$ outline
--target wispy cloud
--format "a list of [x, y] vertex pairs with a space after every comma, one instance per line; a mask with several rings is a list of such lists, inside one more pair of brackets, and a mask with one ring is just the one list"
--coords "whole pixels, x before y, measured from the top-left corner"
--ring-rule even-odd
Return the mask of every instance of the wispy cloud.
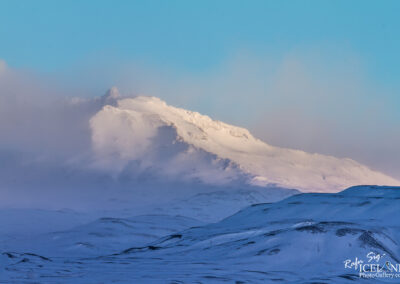
[[355, 159], [379, 170], [400, 178], [400, 149], [396, 146], [400, 141], [400, 135], [397, 130], [400, 123], [400, 116], [397, 110], [400, 103], [396, 90], [388, 88], [372, 78], [361, 58], [353, 53], [342, 51], [339, 56], [332, 56], [322, 49], [296, 51], [277, 57], [253, 55], [244, 51], [218, 66], [208, 72], [192, 74], [187, 74], [160, 69], [143, 68], [144, 72], [140, 72], [141, 67], [134, 64], [122, 64], [121, 73], [115, 71], [108, 79], [120, 86], [122, 90], [136, 94], [147, 94], [160, 97], [171, 104], [198, 111], [218, 119], [248, 128], [257, 136], [274, 145], [299, 149]]
[[257, 136], [274, 145], [352, 158], [400, 179], [400, 135], [398, 128], [400, 121], [397, 109], [399, 102], [392, 92], [372, 81], [359, 58], [351, 55], [338, 59], [312, 53], [295, 53], [275, 58], [249, 55], [245, 52], [205, 73], [187, 74], [166, 68], [149, 67], [143, 64], [120, 63], [79, 69], [51, 76], [10, 68], [4, 61], [0, 61], [0, 166], [2, 170], [0, 176], [4, 195], [3, 204], [9, 197], [9, 205], [13, 195], [22, 193], [27, 204], [36, 193], [28, 193], [21, 189], [27, 185], [38, 190], [47, 186], [47, 194], [55, 194], [50, 190], [60, 181], [82, 194], [81, 187], [88, 188], [93, 185], [81, 181], [96, 181], [95, 186], [113, 187], [112, 177], [106, 177], [87, 167], [91, 160], [92, 147], [89, 120], [102, 106], [101, 100], [89, 98], [88, 94], [102, 94], [97, 90], [116, 85], [127, 95], [146, 94], [160, 97], [170, 104], [201, 112], [217, 119], [248, 128]]

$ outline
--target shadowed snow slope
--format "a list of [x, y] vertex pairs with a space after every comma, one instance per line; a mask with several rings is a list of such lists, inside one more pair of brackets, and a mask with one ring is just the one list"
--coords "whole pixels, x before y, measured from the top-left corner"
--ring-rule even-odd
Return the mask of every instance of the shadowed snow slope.
[[[398, 210], [397, 205], [400, 195], [400, 188], [368, 186], [352, 187], [338, 194], [326, 194], [310, 193], [293, 196], [276, 203], [253, 205], [220, 222], [186, 230], [178, 234], [171, 235], [143, 247], [131, 247], [114, 256], [122, 258], [133, 257], [146, 259], [157, 258], [174, 262], [199, 263], [221, 270], [217, 272], [207, 271], [215, 277], [224, 277], [232, 280], [257, 280], [270, 281], [280, 278], [282, 282], [305, 283], [341, 283], [358, 279], [359, 267], [345, 268], [344, 262], [349, 259], [353, 262], [355, 258], [383, 266], [389, 263], [395, 264], [400, 262], [399, 231], [400, 223], [397, 217]], [[191, 278], [177, 277], [182, 281], [199, 281], [206, 272], [204, 271]], [[232, 267], [241, 271], [238, 276], [228, 276]], [[370, 260], [367, 255], [372, 253], [383, 258]], [[175, 268], [175, 276], [179, 275], [179, 268]], [[172, 269], [164, 276], [173, 275]]]
[[346, 187], [361, 184], [400, 185], [400, 182], [379, 172], [374, 171], [350, 159], [339, 159], [334, 157], [275, 147], [269, 145], [251, 135], [248, 130], [217, 121], [198, 113], [170, 106], [160, 99], [153, 97], [137, 97], [116, 100], [113, 106], [107, 105], [91, 119], [92, 142], [97, 159], [96, 166], [116, 174], [128, 168], [136, 174], [150, 170], [162, 176], [175, 179], [191, 180], [195, 179], [210, 184], [227, 184], [240, 180], [252, 185], [264, 186], [273, 184], [282, 187], [299, 189], [303, 191], [334, 192]]
[[289, 189], [268, 187], [269, 188], [248, 187], [237, 190], [232, 188], [215, 192], [205, 192], [197, 194], [188, 198], [178, 199], [158, 207], [153, 210], [159, 214], [176, 215], [190, 217], [205, 222], [216, 222], [235, 213], [241, 209], [253, 204], [278, 201], [295, 194], [299, 193], [298, 191]]
[[0, 220], [3, 228], [0, 232], [0, 251], [33, 253], [49, 257], [60, 256], [89, 256], [109, 254], [124, 249], [134, 243], [138, 246], [144, 245], [159, 238], [185, 229], [189, 227], [203, 225], [207, 222], [217, 222], [252, 204], [281, 200], [299, 192], [295, 190], [276, 188], [247, 187], [239, 190], [234, 188], [227, 188], [223, 192], [221, 186], [217, 188], [222, 191], [212, 192], [205, 191], [183, 199], [177, 199], [161, 204], [147, 205], [146, 209], [135, 206], [128, 207], [123, 203], [118, 203], [117, 208], [105, 210], [95, 210], [87, 212], [80, 212], [65, 209], [56, 211], [31, 209], [8, 209], [0, 210]]
[[194, 219], [181, 216], [153, 215], [143, 215], [128, 218], [110, 217], [103, 217], [89, 223], [77, 226], [64, 231], [55, 231], [50, 233], [34, 235], [10, 239], [3, 243], [0, 243], [0, 249], [7, 252], [20, 251], [44, 255], [51, 258], [53, 257], [94, 256], [109, 254], [125, 248], [133, 243], [138, 246], [142, 246], [161, 237], [178, 232], [193, 226], [203, 225], [203, 223]]
[[[359, 279], [359, 267], [345, 267], [345, 261], [359, 259], [365, 264], [395, 265], [400, 262], [400, 223], [398, 217], [398, 204], [400, 197], [400, 187], [357, 186], [335, 194], [307, 193], [296, 195], [275, 203], [254, 204], [219, 222], [205, 225], [191, 218], [154, 215], [129, 218], [105, 218], [62, 232], [38, 236], [35, 250], [2, 250], [0, 257], [0, 281], [20, 283], [29, 281], [51, 283], [50, 278], [59, 283], [247, 283], [353, 283], [363, 279], [363, 283], [398, 282], [397, 278]], [[152, 235], [147, 243], [143, 237], [146, 233]], [[381, 258], [368, 260], [372, 254]], [[103, 250], [106, 255], [98, 256]], [[195, 198], [202, 200], [205, 196]], [[61, 252], [63, 256], [55, 257]], [[155, 240], [156, 236], [164, 236]]]

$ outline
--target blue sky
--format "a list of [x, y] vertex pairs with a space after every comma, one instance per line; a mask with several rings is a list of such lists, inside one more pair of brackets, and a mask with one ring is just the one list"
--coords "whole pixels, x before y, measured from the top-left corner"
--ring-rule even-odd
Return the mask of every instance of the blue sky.
[[30, 68], [43, 71], [55, 71], [91, 58], [99, 59], [116, 56], [124, 60], [139, 60], [158, 65], [164, 65], [187, 72], [205, 72], [242, 48], [250, 49], [257, 53], [267, 53], [278, 56], [297, 48], [304, 48], [312, 46], [324, 46], [337, 56], [344, 49], [349, 49], [357, 53], [368, 63], [366, 67], [373, 76], [387, 84], [394, 85], [399, 77], [400, 23], [398, 16], [400, 5], [399, 1], [195, 1], [18, 1], [1, 0], [0, 5], [0, 55], [10, 66]]
[[57, 81], [61, 88], [72, 90], [71, 95], [102, 95], [111, 85], [117, 85], [123, 93], [141, 93], [158, 96], [173, 104], [201, 112], [222, 120], [249, 128], [254, 133], [272, 144], [356, 159], [378, 169], [400, 177], [400, 151], [399, 147], [400, 105], [400, 38], [399, 1], [139, 1], [37, 1], [0, 0], [0, 58], [13, 70], [35, 74], [45, 85]]

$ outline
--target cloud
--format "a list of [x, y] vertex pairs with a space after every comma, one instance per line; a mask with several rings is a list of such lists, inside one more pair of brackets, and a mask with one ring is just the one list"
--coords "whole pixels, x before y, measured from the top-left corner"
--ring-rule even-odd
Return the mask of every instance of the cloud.
[[[64, 207], [83, 209], [95, 208], [100, 209], [123, 206], [140, 208], [150, 204], [162, 203], [177, 197], [186, 197], [195, 192], [205, 192], [214, 190], [224, 174], [208, 165], [213, 158], [196, 153], [187, 156], [177, 155], [168, 158], [161, 148], [165, 146], [156, 141], [163, 141], [172, 147], [186, 147], [178, 144], [172, 145], [169, 129], [162, 128], [153, 133], [155, 129], [137, 124], [134, 133], [124, 133], [130, 145], [125, 145], [126, 158], [110, 159], [109, 155], [113, 155], [112, 149], [107, 152], [108, 142], [103, 145], [101, 141], [103, 131], [114, 131], [118, 137], [128, 130], [120, 126], [117, 120], [107, 124], [108, 119], [102, 119], [100, 110], [106, 105], [112, 106], [118, 98], [117, 90], [113, 88], [103, 96], [89, 98], [75, 97], [56, 86], [47, 84], [45, 80], [31, 73], [7, 68], [0, 78], [0, 131], [2, 135], [0, 141], [0, 207], [34, 207], [58, 209]], [[198, 161], [196, 174], [191, 176], [187, 175], [194, 158]], [[205, 179], [213, 185], [204, 186]], [[145, 153], [149, 154], [144, 158]]]
[[[40, 196], [45, 205], [50, 200], [78, 202], [73, 194], [80, 196], [83, 204], [91, 198], [89, 192], [102, 188], [101, 200], [106, 200], [115, 188], [133, 188], [132, 183], [120, 183], [121, 179], [127, 180], [134, 164], [128, 163], [119, 166], [120, 180], [115, 180], [115, 175], [90, 167], [99, 160], [93, 159], [92, 136], [89, 120], [104, 106], [104, 99], [93, 98], [111, 85], [117, 85], [126, 96], [144, 94], [160, 97], [170, 104], [199, 112], [229, 123], [245, 127], [270, 144], [343, 157], [349, 157], [400, 179], [400, 147], [398, 100], [393, 93], [369, 78], [361, 59], [352, 54], [331, 58], [319, 50], [308, 52], [301, 51], [279, 56], [252, 55], [245, 51], [209, 71], [201, 73], [186, 73], [166, 67], [153, 67], [135, 63], [100, 63], [94, 68], [88, 67], [53, 75], [37, 74], [31, 71], [11, 68], [4, 61], [0, 61], [0, 174], [0, 189], [5, 197], [2, 202], [13, 206], [16, 198], [24, 199], [27, 205]], [[53, 190], [61, 183], [65, 185], [65, 190]], [[139, 144], [136, 150], [139, 154], [141, 150]]]
[[0, 131], [1, 135], [0, 144], [0, 191], [2, 198], [0, 205], [15, 206], [28, 205], [36, 207], [39, 198], [47, 207], [54, 206], [63, 202], [63, 196], [72, 194], [72, 190], [79, 195], [79, 188], [87, 186], [87, 179], [99, 178], [97, 174], [79, 170], [85, 166], [82, 162], [87, 160], [91, 150], [90, 130], [88, 121], [93, 114], [99, 110], [101, 106], [97, 103], [87, 102], [76, 103], [54, 84], [28, 71], [22, 70], [15, 70], [7, 66], [0, 77]]
[[398, 129], [400, 118], [398, 111], [399, 100], [396, 90], [391, 90], [372, 78], [364, 61], [356, 54], [342, 50], [339, 55], [320, 48], [306, 50], [295, 50], [291, 53], [274, 56], [255, 55], [251, 52], [243, 51], [210, 71], [199, 73], [184, 73], [163, 69], [143, 68], [144, 72], [140, 72], [141, 66], [130, 63], [122, 64], [121, 72], [115, 72], [107, 79], [115, 83], [128, 93], [153, 95], [162, 98], [170, 104], [197, 111], [226, 122], [248, 128], [258, 137], [273, 145], [299, 149], [342, 157], [349, 157], [366, 164], [373, 168], [400, 178], [400, 151], [398, 147], [400, 140]]
[[5, 62], [5, 61], [0, 59], [0, 76], [1, 76], [6, 72], [7, 66]]
[[63, 97], [63, 93], [39, 80], [26, 74], [7, 69], [5, 73], [0, 78], [0, 131], [5, 134], [2, 138], [0, 144], [2, 148], [13, 148], [21, 151], [57, 155], [68, 155], [76, 152], [85, 146], [81, 145], [89, 141], [84, 133], [88, 125], [85, 119], [91, 116], [91, 112], [90, 107], [82, 105], [78, 106], [72, 104], [70, 99]]
[[345, 62], [329, 65], [330, 61], [316, 63], [307, 61], [303, 58], [289, 57], [283, 61], [272, 80], [273, 84], [266, 91], [267, 95], [264, 103], [269, 105], [264, 112], [259, 112], [259, 116], [252, 125], [253, 130], [262, 138], [272, 144], [301, 149], [311, 152], [323, 153], [341, 157], [349, 157], [399, 178], [400, 168], [397, 162], [400, 157], [400, 151], [396, 146], [400, 141], [400, 133], [396, 131], [400, 122], [395, 110], [392, 106], [398, 104], [398, 99], [382, 87], [371, 82], [357, 61], [346, 60]]

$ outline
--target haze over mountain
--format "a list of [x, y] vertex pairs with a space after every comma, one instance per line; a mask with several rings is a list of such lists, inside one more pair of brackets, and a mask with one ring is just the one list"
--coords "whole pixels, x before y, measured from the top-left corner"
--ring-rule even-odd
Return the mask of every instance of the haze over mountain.
[[254, 137], [248, 130], [221, 122], [196, 112], [170, 106], [159, 98], [142, 96], [131, 98], [121, 98], [114, 87], [103, 100], [107, 104], [89, 120], [92, 133], [92, 145], [96, 158], [95, 167], [118, 174], [123, 171], [127, 171], [134, 175], [143, 176], [150, 172], [167, 179], [194, 180], [213, 185], [226, 185], [240, 181], [253, 186], [275, 186], [300, 189], [305, 192], [335, 192], [350, 186], [362, 184], [391, 185], [400, 185], [400, 182], [382, 173], [373, 170], [351, 159], [340, 159], [330, 156], [307, 153], [303, 151], [274, 147]]
[[[72, 99], [62, 107], [63, 113], [54, 124], [55, 133], [65, 138], [69, 135], [86, 147], [71, 147], [71, 151], [58, 153], [58, 148], [38, 154], [31, 150], [32, 156], [2, 153], [7, 165], [0, 174], [0, 188], [5, 201], [14, 198], [21, 209], [1, 209], [0, 216], [5, 228], [0, 235], [0, 281], [42, 280], [57, 277], [65, 282], [118, 281], [160, 282], [164, 280], [205, 281], [251, 281], [257, 283], [277, 280], [296, 283], [303, 281], [352, 282], [358, 277], [355, 271], [343, 267], [343, 261], [356, 257], [364, 257], [372, 251], [385, 256], [385, 261], [398, 262], [398, 223], [393, 216], [400, 189], [396, 187], [357, 186], [335, 194], [309, 193], [299, 194], [299, 190], [307, 192], [335, 192], [352, 185], [369, 184], [400, 185], [399, 181], [350, 159], [343, 159], [272, 146], [254, 137], [248, 130], [221, 122], [201, 114], [172, 106], [156, 97], [122, 97], [115, 87], [102, 97], [91, 99]], [[65, 117], [71, 118], [65, 128], [58, 123]]]
[[6, 94], [2, 103], [0, 130], [5, 134], [0, 141], [0, 163], [4, 165], [0, 174], [0, 205], [10, 208], [30, 208], [55, 209], [70, 208], [78, 210], [121, 208], [149, 208], [150, 204], [159, 206], [175, 199], [184, 200], [196, 194], [218, 192], [234, 192], [246, 199], [244, 192], [253, 192], [262, 198], [252, 202], [269, 202], [281, 199], [295, 193], [294, 189], [303, 191], [334, 192], [353, 185], [365, 184], [400, 185], [399, 181], [349, 159], [342, 159], [272, 146], [254, 137], [248, 130], [217, 121], [198, 113], [174, 107], [155, 97], [122, 97], [114, 86], [103, 97], [89, 98], [66, 98], [49, 101]]

